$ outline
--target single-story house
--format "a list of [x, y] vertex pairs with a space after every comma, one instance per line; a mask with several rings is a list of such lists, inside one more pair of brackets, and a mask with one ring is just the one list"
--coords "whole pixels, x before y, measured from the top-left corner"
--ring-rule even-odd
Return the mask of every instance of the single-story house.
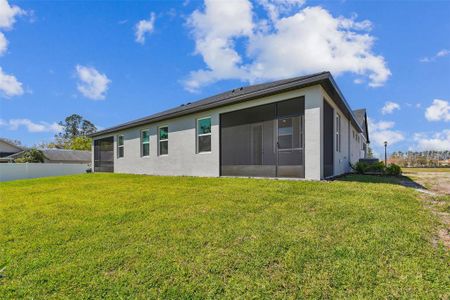
[[238, 88], [194, 102], [190, 102], [156, 114], [99, 131], [91, 135], [93, 142], [92, 160], [95, 172], [107, 172], [164, 175], [219, 176], [289, 177], [302, 178], [318, 180], [342, 174], [350, 171], [350, 165], [365, 157], [369, 141], [366, 110], [352, 111], [329, 71], [315, 74]]
[[0, 138], [0, 159], [3, 158], [7, 157], [14, 154], [21, 152], [25, 149], [23, 147], [16, 144], [11, 141], [6, 139]]
[[[45, 157], [44, 159], [44, 163], [54, 163], [77, 164], [90, 164], [92, 155], [90, 151], [77, 150], [57, 149], [38, 149], [42, 151]], [[1, 162], [14, 162], [14, 160], [23, 156], [25, 149], [24, 150], [7, 156], [0, 159]]]

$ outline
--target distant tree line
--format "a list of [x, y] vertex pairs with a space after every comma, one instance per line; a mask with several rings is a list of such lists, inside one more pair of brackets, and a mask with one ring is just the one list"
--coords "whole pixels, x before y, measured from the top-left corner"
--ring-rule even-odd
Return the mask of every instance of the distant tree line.
[[405, 152], [399, 151], [392, 153], [389, 159], [389, 163], [394, 163], [399, 165], [402, 167], [450, 167], [450, 150], [445, 151], [409, 151]]

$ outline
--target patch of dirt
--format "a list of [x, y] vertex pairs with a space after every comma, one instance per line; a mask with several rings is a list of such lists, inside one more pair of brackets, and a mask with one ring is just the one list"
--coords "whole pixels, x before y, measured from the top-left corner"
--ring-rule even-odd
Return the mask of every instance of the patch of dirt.
[[[440, 172], [415, 172], [406, 174], [414, 181], [402, 181], [401, 184], [415, 189], [421, 193], [421, 198], [423, 201], [426, 208], [430, 209], [432, 213], [436, 215], [440, 220], [443, 226], [438, 230], [437, 235], [438, 239], [450, 250], [450, 214], [448, 208], [450, 200], [450, 173]], [[438, 244], [436, 240], [434, 244]]]
[[411, 177], [411, 179], [424, 186], [428, 189], [435, 192], [439, 194], [450, 195], [450, 172], [415, 172], [406, 174]]

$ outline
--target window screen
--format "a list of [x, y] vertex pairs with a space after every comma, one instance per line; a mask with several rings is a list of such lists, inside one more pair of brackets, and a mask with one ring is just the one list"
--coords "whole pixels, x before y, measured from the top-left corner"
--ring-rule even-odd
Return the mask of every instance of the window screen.
[[118, 158], [120, 158], [124, 157], [124, 139], [123, 135], [119, 135], [117, 139], [117, 154]]
[[339, 152], [341, 151], [341, 116], [338, 114], [336, 114], [336, 151]]
[[204, 152], [210, 152], [211, 150], [211, 119], [209, 116], [208, 118], [204, 118], [200, 119], [197, 120], [197, 148], [199, 153]]
[[149, 156], [150, 148], [150, 141], [149, 130], [143, 130], [141, 133], [141, 154], [144, 158], [145, 157]]
[[167, 155], [168, 153], [168, 127], [166, 126], [159, 128], [159, 155]]

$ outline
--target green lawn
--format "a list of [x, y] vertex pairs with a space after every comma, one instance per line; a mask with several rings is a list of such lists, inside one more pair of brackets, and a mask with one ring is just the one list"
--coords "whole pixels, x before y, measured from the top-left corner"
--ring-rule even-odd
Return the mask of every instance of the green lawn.
[[402, 168], [402, 170], [404, 173], [417, 172], [439, 172], [450, 173], [450, 167], [446, 168]]
[[86, 174], [82, 175], [0, 183], [0, 271], [0, 299], [32, 298], [36, 299], [123, 298], [397, 298], [436, 299], [450, 297], [449, 251], [436, 241], [437, 220], [422, 204], [413, 190], [394, 184], [356, 182], [357, 176], [351, 181], [311, 182], [221, 178], [161, 177], [109, 174]]

